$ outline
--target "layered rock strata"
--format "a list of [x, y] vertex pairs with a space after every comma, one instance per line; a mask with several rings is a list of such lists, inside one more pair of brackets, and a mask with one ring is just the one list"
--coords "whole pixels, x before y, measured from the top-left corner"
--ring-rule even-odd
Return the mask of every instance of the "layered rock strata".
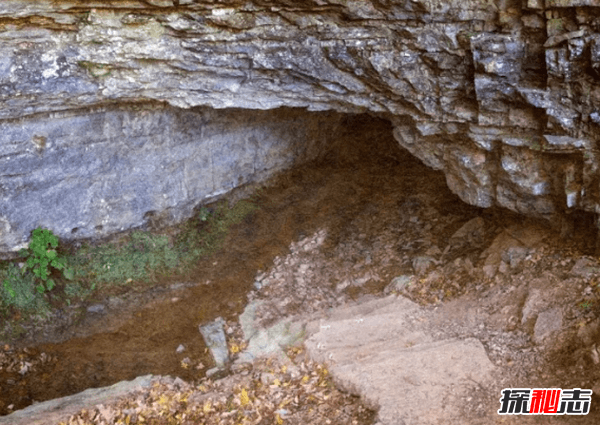
[[97, 238], [138, 227], [162, 227], [190, 217], [198, 204], [214, 200], [240, 186], [263, 181], [277, 172], [319, 156], [326, 145], [332, 143], [339, 132], [343, 116], [334, 112], [317, 114], [283, 108], [275, 111], [217, 110], [206, 108], [181, 109], [158, 103], [124, 104], [48, 114], [17, 120], [6, 120], [0, 123], [0, 134], [11, 142], [2, 144], [4, 164], [1, 169], [0, 252], [13, 251], [25, 245], [32, 229], [40, 226], [50, 229], [63, 239]]
[[[397, 141], [429, 166], [445, 171], [449, 187], [468, 203], [483, 207], [500, 206], [528, 215], [553, 219], [575, 210], [600, 213], [599, 156], [596, 142], [600, 121], [600, 0], [259, 0], [248, 1], [168, 0], [52, 1], [4, 0], [0, 6], [0, 126], [9, 126], [17, 120], [52, 121], [58, 112], [132, 101], [162, 101], [183, 109], [201, 106], [214, 108], [275, 109], [283, 106], [306, 108], [312, 111], [373, 112], [391, 119]], [[13, 188], [8, 183], [15, 172], [14, 146], [26, 142], [9, 131], [0, 132], [0, 218], [3, 249], [14, 243], [15, 213], [6, 204], [14, 200]], [[39, 155], [39, 143], [60, 144], [62, 140], [34, 131], [26, 135], [32, 155]], [[18, 166], [19, 173], [30, 174], [35, 170]]]

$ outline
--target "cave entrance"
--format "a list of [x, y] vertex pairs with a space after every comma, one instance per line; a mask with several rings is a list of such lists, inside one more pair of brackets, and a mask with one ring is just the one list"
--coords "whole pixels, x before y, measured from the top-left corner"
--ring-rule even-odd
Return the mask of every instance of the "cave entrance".
[[[321, 231], [327, 232], [319, 257], [302, 268], [290, 270], [288, 302], [279, 309], [286, 314], [297, 314], [336, 305], [366, 294], [379, 294], [395, 276], [413, 273], [415, 256], [439, 257], [452, 234], [473, 217], [495, 213], [467, 205], [448, 190], [443, 173], [431, 170], [398, 146], [389, 121], [368, 115], [347, 115], [337, 139], [316, 159], [283, 172], [269, 181], [252, 200], [258, 207], [256, 211], [231, 228], [222, 249], [198, 262], [191, 270], [171, 273], [152, 283], [152, 287], [125, 283], [99, 291], [92, 297], [55, 314], [62, 325], [51, 329], [31, 327], [30, 338], [8, 340], [2, 356], [7, 359], [17, 356], [31, 364], [25, 374], [15, 367], [0, 369], [0, 414], [23, 408], [33, 403], [64, 396], [148, 374], [178, 376], [188, 381], [200, 379], [213, 362], [198, 330], [199, 325], [221, 316], [229, 323], [236, 322], [248, 301], [249, 292], [256, 293], [256, 277], [269, 271], [277, 264], [285, 264], [292, 243], [306, 239]], [[458, 278], [455, 289], [432, 287], [422, 294], [422, 302], [430, 302], [461, 293], [461, 282], [470, 280], [466, 275]], [[313, 270], [301, 279], [311, 290], [297, 287], [302, 270]], [[520, 219], [504, 212], [489, 221]], [[476, 261], [476, 253], [465, 252], [464, 257]], [[177, 352], [180, 345], [185, 345], [185, 351]]]

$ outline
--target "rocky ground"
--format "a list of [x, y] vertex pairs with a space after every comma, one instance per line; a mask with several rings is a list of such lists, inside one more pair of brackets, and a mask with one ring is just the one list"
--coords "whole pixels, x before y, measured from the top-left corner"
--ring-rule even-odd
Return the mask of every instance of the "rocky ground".
[[[362, 170], [350, 165], [346, 173], [320, 179], [317, 188], [307, 195], [323, 205], [311, 211], [301, 198], [302, 186], [290, 177], [271, 200], [280, 214], [284, 205], [300, 204], [283, 224], [271, 222], [271, 230], [292, 227], [300, 209], [311, 226], [298, 226], [286, 247], [269, 261], [254, 269], [244, 303], [245, 311], [224, 317], [228, 364], [206, 379], [160, 379], [150, 386], [117, 401], [88, 405], [84, 411], [70, 412], [64, 423], [161, 423], [350, 424], [425, 424], [562, 423], [587, 424], [600, 423], [600, 261], [592, 255], [595, 241], [589, 217], [574, 215], [570, 237], [562, 238], [545, 223], [527, 219], [499, 210], [481, 210], [464, 206], [449, 195], [437, 176], [391, 151], [381, 151], [378, 167]], [[497, 414], [502, 388], [581, 388], [594, 390], [590, 413], [585, 416], [532, 416], [502, 417]], [[58, 358], [54, 355], [5, 345], [0, 355], [0, 368], [12, 371], [15, 382]], [[182, 339], [181, 370], [209, 368], [188, 342]], [[299, 343], [283, 355], [276, 344], [262, 344], [265, 340], [282, 341], [284, 335]], [[386, 160], [389, 167], [384, 174], [376, 172]], [[398, 181], [384, 181], [394, 171]], [[256, 356], [271, 352], [270, 358]]]
[[[225, 380], [206, 380], [197, 385], [164, 383], [142, 396], [77, 414], [69, 422], [115, 423], [116, 418], [161, 417], [161, 412], [206, 423], [320, 423], [373, 423], [368, 408], [380, 409], [371, 393], [373, 376], [363, 382], [337, 366], [347, 351], [318, 347], [317, 338], [325, 345], [322, 333], [344, 320], [353, 323], [334, 332], [344, 340], [365, 339], [374, 331], [361, 328], [374, 311], [390, 313], [385, 307], [404, 299], [401, 309], [428, 335], [427, 341], [403, 322], [404, 330], [382, 340], [386, 346], [401, 341], [405, 349], [437, 341], [429, 355], [439, 360], [427, 363], [438, 375], [454, 366], [454, 382], [418, 376], [409, 385], [413, 392], [446, 398], [451, 386], [461, 388], [462, 373], [473, 381], [453, 399], [455, 406], [434, 408], [435, 400], [422, 396], [412, 400], [412, 415], [394, 411], [395, 416], [377, 417], [382, 423], [444, 423], [460, 413], [463, 424], [511, 423], [495, 414], [502, 387], [571, 388], [594, 389], [591, 413], [583, 417], [560, 417], [564, 423], [595, 423], [599, 416], [600, 373], [598, 304], [600, 263], [594, 258], [569, 250], [565, 242], [538, 223], [520, 223], [494, 229], [480, 216], [465, 222], [442, 248], [433, 243], [434, 235], [417, 224], [441, 220], [425, 214], [432, 211], [425, 196], [410, 201], [410, 215], [405, 222], [384, 223], [375, 216], [361, 217], [357, 231], [327, 249], [327, 232], [323, 229], [292, 244], [288, 255], [276, 258], [272, 269], [258, 274], [249, 299], [255, 303], [257, 323], [265, 329], [288, 316], [320, 324], [307, 341], [309, 354], [323, 361], [323, 365], [307, 360], [302, 347], [288, 351], [289, 359], [274, 358], [236, 363]], [[234, 322], [225, 326], [233, 361], [247, 344]], [[403, 383], [391, 379], [382, 385], [401, 406]], [[421, 242], [416, 250], [398, 234], [407, 223]], [[397, 356], [403, 363], [388, 363], [387, 377], [394, 376], [394, 367], [419, 369], [397, 350]], [[402, 259], [407, 273], [392, 277], [386, 271], [386, 266]], [[457, 367], [439, 356], [457, 348], [463, 363]], [[385, 349], [380, 344], [360, 344], [365, 358]], [[477, 352], [468, 352], [471, 344], [485, 348], [481, 363], [477, 363]], [[366, 223], [378, 223], [383, 231], [376, 234]], [[388, 334], [394, 323], [377, 322]], [[527, 417], [527, 421], [544, 423], [545, 418]], [[453, 347], [439, 341], [467, 344]], [[369, 286], [371, 295], [357, 294]], [[328, 367], [333, 371], [333, 381], [328, 381]], [[350, 393], [332, 388], [334, 382]], [[367, 398], [362, 402], [349, 393]], [[394, 352], [384, 352], [393, 361]], [[526, 423], [521, 416], [514, 423]], [[482, 382], [476, 377], [487, 375]]]

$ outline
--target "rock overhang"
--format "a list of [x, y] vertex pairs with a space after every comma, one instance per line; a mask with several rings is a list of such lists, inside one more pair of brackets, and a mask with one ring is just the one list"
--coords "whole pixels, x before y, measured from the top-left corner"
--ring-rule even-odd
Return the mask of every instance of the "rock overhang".
[[[574, 210], [600, 212], [596, 139], [600, 110], [600, 89], [594, 76], [599, 63], [600, 5], [591, 0], [576, 0], [511, 2], [501, 1], [393, 1], [383, 2], [322, 0], [306, 1], [222, 2], [179, 0], [81, 2], [66, 0], [58, 2], [6, 0], [0, 10], [0, 97], [4, 103], [0, 117], [5, 126], [16, 120], [36, 120], [37, 116], [131, 101], [160, 101], [184, 109], [202, 106], [217, 109], [235, 108], [265, 110], [287, 107], [346, 113], [373, 112], [391, 119], [398, 143], [432, 167], [445, 171], [449, 187], [468, 203], [482, 207], [501, 206], [523, 214], [551, 219]], [[1, 168], [10, 168], [11, 132], [3, 132], [0, 147]], [[9, 222], [6, 206], [0, 219]]]

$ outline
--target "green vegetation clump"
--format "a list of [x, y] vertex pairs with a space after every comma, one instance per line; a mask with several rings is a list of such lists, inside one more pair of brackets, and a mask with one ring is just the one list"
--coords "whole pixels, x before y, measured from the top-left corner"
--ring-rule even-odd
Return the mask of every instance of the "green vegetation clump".
[[202, 207], [196, 215], [181, 227], [177, 237], [153, 234], [149, 232], [135, 231], [118, 243], [108, 243], [97, 246], [85, 246], [68, 255], [60, 256], [58, 249], [58, 239], [50, 230], [38, 228], [32, 234], [32, 239], [28, 249], [19, 253], [27, 260], [20, 266], [11, 262], [0, 263], [0, 315], [5, 315], [16, 310], [20, 313], [38, 313], [49, 310], [50, 300], [54, 306], [68, 305], [75, 300], [86, 300], [101, 290], [137, 282], [153, 283], [158, 277], [170, 274], [182, 274], [194, 266], [201, 257], [209, 255], [220, 249], [231, 226], [240, 222], [258, 206], [252, 201], [239, 201], [231, 209], [226, 202], [221, 202], [213, 208]]
[[237, 202], [230, 210], [225, 202], [219, 204], [213, 211], [203, 208], [199, 212], [198, 216], [188, 222], [178, 238], [176, 242], [183, 263], [188, 265], [202, 256], [209, 255], [221, 248], [230, 226], [240, 223], [243, 219], [254, 211], [257, 207], [255, 203], [245, 200]]
[[0, 304], [2, 307], [1, 311], [5, 314], [9, 312], [9, 308], [11, 307], [25, 314], [34, 313], [44, 313], [48, 311], [49, 305], [45, 298], [35, 289], [36, 279], [32, 273], [22, 273], [22, 270], [15, 263], [10, 263], [6, 269], [0, 271], [0, 279], [3, 283], [0, 286]]
[[70, 262], [77, 270], [77, 276], [91, 278], [94, 287], [99, 283], [111, 282], [118, 285], [133, 281], [148, 281], [152, 274], [168, 270], [178, 265], [178, 256], [174, 249], [170, 246], [167, 236], [157, 236], [144, 232], [135, 231], [130, 235], [128, 243], [120, 247], [115, 244], [108, 244], [95, 247], [84, 247], [70, 258]]
[[0, 299], [5, 307], [12, 307], [20, 311], [28, 313], [36, 311], [46, 311], [48, 306], [46, 299], [42, 295], [54, 288], [56, 284], [51, 275], [62, 275], [67, 279], [73, 279], [73, 271], [66, 266], [66, 258], [59, 255], [56, 249], [58, 245], [58, 239], [50, 230], [38, 228], [32, 232], [31, 240], [27, 249], [22, 249], [18, 254], [27, 260], [19, 266], [11, 262], [2, 273], [1, 280]]
[[32, 237], [28, 249], [24, 249], [20, 251], [20, 255], [27, 258], [23, 268], [23, 274], [27, 273], [29, 269], [41, 282], [36, 286], [36, 290], [40, 293], [52, 290], [55, 285], [54, 280], [50, 278], [51, 268], [62, 272], [67, 279], [73, 279], [73, 271], [66, 267], [66, 259], [58, 254], [55, 248], [58, 248], [58, 238], [50, 231], [46, 229], [38, 228], [32, 232]]

